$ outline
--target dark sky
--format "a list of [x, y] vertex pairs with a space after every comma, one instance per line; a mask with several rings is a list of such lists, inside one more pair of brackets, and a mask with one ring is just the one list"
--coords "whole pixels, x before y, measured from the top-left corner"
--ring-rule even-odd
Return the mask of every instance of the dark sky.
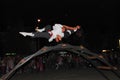
[[[10, 48], [14, 51], [13, 47], [18, 47], [19, 50], [19, 48], [18, 46], [22, 47], [23, 46], [20, 41], [21, 37], [19, 34], [16, 34], [17, 32], [22, 31], [33, 31], [33, 30], [35, 27], [37, 18], [41, 18], [41, 25], [53, 24], [57, 22], [58, 23], [74, 26], [77, 24], [81, 25], [83, 27], [85, 35], [85, 39], [87, 43], [90, 47], [90, 49], [95, 50], [96, 48], [96, 50], [104, 48], [112, 48], [114, 45], [116, 48], [117, 43], [115, 42], [119, 37], [120, 33], [119, 30], [119, 26], [118, 22], [119, 18], [119, 4], [118, 0], [78, 0], [80, 1], [72, 0], [73, 1], [67, 0], [54, 0], [56, 1], [50, 0], [51, 1], [46, 0], [42, 1], [43, 0], [37, 1], [35, 0], [33, 1], [28, 0], [30, 1], [23, 0], [25, 1], [15, 0], [5, 0], [0, 2], [1, 4], [1, 8], [2, 8], [0, 12], [1, 12], [0, 19], [0, 28], [1, 42], [2, 46], [1, 48], [7, 47], [7, 49], [9, 48], [11, 44], [15, 44]], [[28, 46], [32, 45], [28, 43], [29, 44], [26, 43], [27, 47]], [[6, 46], [6, 41], [9, 45]], [[75, 45], [75, 39], [73, 38]], [[34, 40], [32, 44], [36, 44], [34, 42]], [[32, 40], [27, 39], [27, 40], [31, 41]], [[25, 42], [24, 39], [23, 42]], [[9, 37], [8, 35], [9, 33]]]
[[[94, 29], [100, 29], [100, 33], [104, 28], [106, 32], [107, 29], [109, 32], [112, 31], [114, 32], [118, 25], [118, 21], [117, 21], [119, 14], [119, 4], [117, 0], [82, 0], [78, 1], [74, 0], [74, 1], [67, 0], [61, 1], [63, 0], [58, 1], [60, 0], [52, 1], [54, 0], [46, 1], [48, 0], [41, 1], [43, 0], [38, 1], [34, 0], [35, 1], [27, 1], [6, 0], [2, 1], [2, 8], [1, 13], [4, 15], [1, 15], [1, 25], [7, 26], [10, 25], [19, 27], [21, 25], [29, 26], [34, 26], [35, 22], [35, 21], [37, 18], [41, 18], [42, 20], [41, 24], [42, 23], [47, 24], [51, 23], [58, 22], [71, 25], [78, 24], [82, 24], [86, 27], [93, 30], [93, 28], [94, 27]], [[92, 26], [94, 26], [92, 27], [92, 28], [88, 26]]]

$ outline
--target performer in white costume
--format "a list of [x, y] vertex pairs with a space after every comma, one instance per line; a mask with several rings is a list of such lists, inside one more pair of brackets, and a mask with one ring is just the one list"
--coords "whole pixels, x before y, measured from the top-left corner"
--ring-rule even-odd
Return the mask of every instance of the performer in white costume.
[[52, 42], [55, 38], [56, 42], [58, 42], [62, 40], [62, 38], [66, 38], [71, 35], [71, 34], [75, 32], [79, 29], [80, 29], [80, 27], [78, 24], [76, 27], [72, 27], [60, 24], [54, 24], [52, 27], [52, 29], [49, 29], [45, 27], [41, 29], [40, 30], [37, 26], [35, 30], [37, 31], [35, 32], [18, 32], [24, 36], [31, 36], [33, 38], [41, 38], [39, 37], [44, 38], [48, 39], [49, 42]]

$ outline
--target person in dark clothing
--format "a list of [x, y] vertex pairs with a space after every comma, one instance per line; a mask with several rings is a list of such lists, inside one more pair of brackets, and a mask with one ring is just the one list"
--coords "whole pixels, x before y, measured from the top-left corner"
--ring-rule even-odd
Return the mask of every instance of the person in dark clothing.
[[41, 38], [39, 37], [48, 39], [49, 42], [52, 42], [55, 38], [56, 42], [58, 42], [62, 40], [62, 38], [67, 38], [68, 37], [79, 29], [80, 29], [80, 27], [78, 24], [76, 27], [72, 27], [60, 24], [54, 24], [52, 27], [49, 25], [41, 29], [40, 30], [37, 26], [35, 29], [36, 32], [18, 32], [24, 36], [31, 36], [33, 38]]

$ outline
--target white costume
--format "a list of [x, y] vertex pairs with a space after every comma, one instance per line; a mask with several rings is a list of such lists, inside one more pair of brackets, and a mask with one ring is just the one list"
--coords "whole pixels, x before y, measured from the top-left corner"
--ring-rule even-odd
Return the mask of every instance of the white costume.
[[[48, 41], [51, 42], [58, 36], [56, 35], [60, 35], [63, 39], [64, 36], [64, 33], [62, 31], [62, 27], [64, 27], [60, 24], [56, 24], [51, 27], [54, 29], [50, 31], [49, 34], [53, 34], [52, 35]], [[36, 30], [39, 32], [42, 32], [46, 29], [44, 28]]]
[[49, 32], [51, 34], [52, 32], [52, 35], [48, 41], [50, 42], [54, 41], [52, 40], [54, 39], [58, 36], [56, 35], [60, 35], [63, 39], [64, 36], [64, 33], [62, 31], [62, 27], [64, 27], [60, 24], [56, 24], [53, 26], [53, 30]]
[[[64, 31], [63, 33], [62, 30], [63, 25], [59, 24], [56, 24], [52, 26], [53, 29], [47, 32], [42, 32], [45, 31], [45, 28], [41, 29], [37, 29], [38, 32], [41, 32], [39, 33], [36, 32], [36, 33], [29, 32], [31, 33], [25, 32], [18, 32], [24, 36], [38, 37], [42, 37], [48, 39], [49, 42], [52, 42], [55, 38], [56, 40], [57, 35], [61, 36], [61, 38], [65, 37]], [[72, 34], [73, 33], [69, 30], [67, 30], [67, 34], [68, 32], [70, 36]], [[76, 30], [73, 30], [73, 32], [76, 32], [77, 28]]]

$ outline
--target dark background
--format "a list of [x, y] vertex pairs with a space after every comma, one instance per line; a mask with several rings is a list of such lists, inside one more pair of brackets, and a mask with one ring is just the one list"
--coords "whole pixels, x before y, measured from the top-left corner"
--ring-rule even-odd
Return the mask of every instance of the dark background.
[[35, 1], [30, 1], [23, 0], [25, 1], [15, 0], [5, 0], [0, 2], [0, 8], [1, 6], [0, 13], [0, 53], [3, 54], [7, 52], [14, 52], [24, 54], [36, 52], [37, 49], [43, 47], [44, 45], [48, 45], [48, 41], [47, 43], [45, 39], [39, 39], [39, 43], [38, 40], [29, 38], [30, 37], [25, 38], [19, 34], [18, 33], [18, 32], [23, 31], [34, 31], [35, 26], [37, 23], [37, 19], [40, 18], [41, 22], [40, 26], [45, 26], [43, 25], [58, 23], [74, 26], [78, 24], [81, 25], [84, 31], [84, 39], [83, 43], [82, 43], [81, 38], [77, 37], [79, 36], [74, 36], [70, 37], [68, 41], [66, 40], [64, 41], [73, 45], [77, 45], [84, 44], [87, 48], [95, 52], [99, 52], [103, 49], [108, 49], [117, 48], [118, 44], [118, 40], [120, 36], [119, 23], [119, 1], [117, 0], [82, 0], [78, 1], [74, 0], [70, 1], [71, 0], [63, 0], [65, 1], [60, 0], [52, 1], [54, 0], [46, 1], [48, 0], [41, 1], [43, 0], [38, 1], [34, 0]]

